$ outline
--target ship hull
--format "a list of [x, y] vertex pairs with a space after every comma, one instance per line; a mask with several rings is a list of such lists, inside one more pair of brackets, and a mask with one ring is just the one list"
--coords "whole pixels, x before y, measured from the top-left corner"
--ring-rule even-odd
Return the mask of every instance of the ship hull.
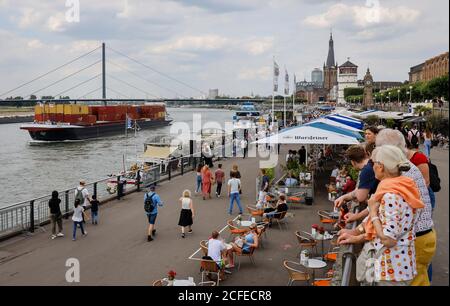
[[[125, 130], [125, 122], [115, 122], [113, 123], [105, 123], [86, 126], [58, 126], [56, 125], [52, 126], [36, 124], [20, 127], [23, 129], [28, 131], [32, 139], [38, 141], [48, 141], [52, 142], [65, 141], [77, 141], [124, 134]], [[144, 129], [168, 126], [173, 120], [138, 120], [138, 125], [140, 129]]]

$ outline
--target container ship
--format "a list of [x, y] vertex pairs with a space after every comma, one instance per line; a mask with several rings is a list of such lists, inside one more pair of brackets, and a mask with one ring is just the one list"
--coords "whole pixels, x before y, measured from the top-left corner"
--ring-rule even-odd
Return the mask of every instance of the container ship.
[[32, 139], [38, 141], [75, 141], [116, 135], [124, 133], [126, 129], [133, 125], [141, 129], [156, 127], [166, 126], [170, 124], [172, 120], [167, 117], [165, 103], [153, 103], [148, 105], [115, 105], [103, 106], [71, 104], [54, 104], [36, 105], [35, 110], [34, 123], [21, 125], [20, 129], [28, 131]]

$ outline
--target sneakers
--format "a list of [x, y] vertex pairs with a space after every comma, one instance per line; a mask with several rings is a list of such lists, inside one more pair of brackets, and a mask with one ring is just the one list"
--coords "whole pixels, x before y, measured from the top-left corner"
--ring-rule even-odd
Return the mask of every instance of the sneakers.
[[188, 233], [192, 233], [193, 231], [191, 228], [188, 232]]
[[83, 236], [87, 236], [88, 233], [85, 231], [83, 235]]
[[182, 233], [181, 236], [183, 238], [185, 238], [185, 233]]
[[153, 239], [152, 236], [148, 236], [147, 239], [148, 242], [155, 240]]
[[51, 238], [52, 240], [58, 237], [56, 235], [52, 235]]
[[64, 234], [60, 232], [61, 233], [59, 233], [55, 236], [60, 237], [64, 237]]

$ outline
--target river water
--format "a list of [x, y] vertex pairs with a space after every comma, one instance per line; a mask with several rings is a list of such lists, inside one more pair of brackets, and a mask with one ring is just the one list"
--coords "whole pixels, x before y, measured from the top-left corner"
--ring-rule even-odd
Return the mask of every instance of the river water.
[[[75, 187], [80, 179], [84, 179], [89, 182], [105, 178], [112, 173], [118, 173], [123, 167], [123, 158], [125, 154], [127, 167], [132, 163], [132, 158], [136, 159], [136, 154], [142, 154], [144, 149], [144, 143], [155, 134], [170, 134], [170, 127], [142, 130], [137, 133], [137, 137], [121, 135], [79, 142], [37, 144], [32, 142], [28, 132], [19, 129], [21, 124], [5, 124], [0, 126], [0, 173], [3, 180], [0, 191], [0, 207], [8, 206], [15, 203], [50, 194], [52, 190], [63, 190]], [[225, 122], [232, 122], [233, 112], [228, 110], [208, 109], [168, 108], [168, 112], [175, 122], [185, 122], [191, 129], [193, 125], [193, 114], [201, 115], [202, 126], [207, 122], [216, 122], [225, 128]]]

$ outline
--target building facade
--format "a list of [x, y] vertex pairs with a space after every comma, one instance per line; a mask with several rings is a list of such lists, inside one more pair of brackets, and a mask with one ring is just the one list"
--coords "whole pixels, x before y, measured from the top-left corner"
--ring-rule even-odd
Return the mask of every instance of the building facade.
[[[330, 35], [328, 55], [326, 63], [323, 68], [323, 73], [324, 81], [323, 86], [326, 90], [331, 91], [338, 83], [338, 66], [336, 62], [335, 63], [334, 44], [332, 34]], [[330, 96], [329, 100], [333, 101]], [[330, 91], [330, 95], [331, 97], [331, 93]]]
[[337, 104], [344, 104], [346, 103], [344, 95], [344, 90], [347, 88], [354, 88], [358, 87], [358, 66], [354, 64], [348, 59], [348, 61], [339, 67], [338, 84], [338, 93]]
[[449, 52], [447, 52], [427, 60], [423, 63], [410, 68], [409, 79], [410, 83], [414, 83], [424, 81], [431, 81], [432, 79], [447, 75], [448, 75], [449, 71]]
[[219, 90], [217, 89], [209, 89], [209, 91], [208, 98], [211, 99], [217, 99], [215, 98], [219, 96]]
[[311, 73], [311, 80], [314, 84], [315, 83], [322, 85], [323, 83], [323, 71], [321, 69], [317, 68], [315, 68]]

